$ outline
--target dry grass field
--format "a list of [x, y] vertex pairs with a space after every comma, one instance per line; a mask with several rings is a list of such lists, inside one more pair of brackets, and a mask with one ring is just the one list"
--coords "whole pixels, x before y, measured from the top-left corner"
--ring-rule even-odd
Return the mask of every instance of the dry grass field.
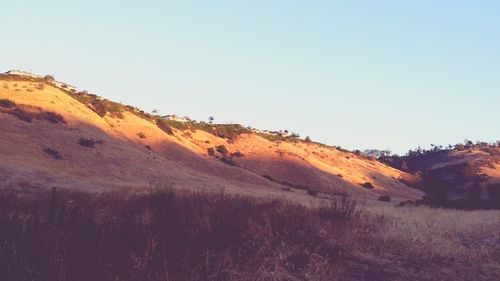
[[500, 211], [467, 211], [432, 209], [425, 207], [395, 207], [390, 204], [362, 204], [352, 198], [342, 197], [316, 204], [314, 208], [281, 200], [272, 200], [210, 193], [175, 192], [170, 188], [157, 187], [146, 193], [136, 194], [112, 193], [94, 194], [60, 191], [31, 194], [1, 194], [0, 202], [0, 279], [8, 281], [21, 280], [275, 280], [496, 280], [500, 277]]

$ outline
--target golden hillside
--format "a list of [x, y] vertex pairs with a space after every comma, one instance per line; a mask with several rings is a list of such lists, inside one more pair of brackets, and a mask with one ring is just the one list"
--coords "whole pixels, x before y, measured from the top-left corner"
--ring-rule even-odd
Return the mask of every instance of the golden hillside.
[[[168, 122], [162, 123], [161, 118], [124, 106], [106, 111], [107, 101], [78, 91], [54, 80], [18, 75], [1, 75], [0, 80], [0, 156], [0, 184], [2, 188], [25, 191], [48, 187], [76, 188], [88, 190], [119, 189], [138, 189], [146, 187], [151, 183], [170, 184], [177, 188], [219, 190], [223, 188], [229, 192], [267, 196], [284, 196], [295, 199], [311, 198], [306, 191], [312, 193], [319, 192], [319, 197], [353, 193], [369, 198], [377, 198], [382, 195], [390, 195], [396, 200], [420, 198], [423, 193], [405, 185], [400, 180], [408, 175], [385, 164], [333, 147], [295, 139], [272, 139], [260, 133], [243, 130], [226, 137], [216, 132], [221, 125], [203, 124], [187, 128], [173, 126]], [[199, 129], [202, 125], [210, 129]]]

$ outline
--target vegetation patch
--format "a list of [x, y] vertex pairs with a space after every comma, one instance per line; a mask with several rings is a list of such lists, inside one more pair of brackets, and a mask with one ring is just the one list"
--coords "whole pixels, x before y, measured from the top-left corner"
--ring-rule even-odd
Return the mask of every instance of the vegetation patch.
[[43, 151], [44, 152], [49, 155], [53, 157], [56, 160], [62, 160], [62, 157], [59, 152], [53, 149], [46, 147], [48, 148], [44, 148]]
[[[340, 244], [349, 225], [348, 220], [358, 220], [358, 215], [353, 213], [347, 220], [338, 218], [350, 215], [342, 209], [332, 209], [327, 205], [317, 210], [278, 201], [269, 201], [229, 196], [224, 194], [177, 194], [167, 187], [152, 188], [148, 195], [131, 195], [107, 194], [98, 196], [82, 193], [56, 192], [39, 194], [31, 198], [0, 195], [0, 240], [4, 246], [0, 248], [0, 256], [6, 264], [0, 270], [7, 280], [24, 280], [29, 267], [34, 280], [49, 280], [43, 276], [60, 275], [69, 280], [256, 280], [256, 276], [273, 276], [277, 270], [290, 277], [282, 280], [333, 280], [336, 271], [341, 270], [344, 245]], [[339, 242], [330, 243], [334, 239]]]
[[0, 112], [12, 115], [25, 122], [30, 123], [34, 120], [44, 120], [49, 122], [53, 124], [62, 123], [66, 123], [65, 119], [60, 114], [49, 111], [43, 111], [40, 107], [28, 105], [21, 104], [17, 104], [11, 100], [5, 99], [0, 99]]
[[233, 166], [236, 166], [236, 163], [234, 159], [226, 157], [221, 157], [220, 160], [221, 161], [226, 164]]
[[96, 140], [89, 138], [83, 138], [83, 137], [79, 139], [79, 145], [84, 146], [82, 147], [95, 148], [93, 147], [97, 144], [101, 144], [104, 142], [101, 140]]
[[318, 195], [318, 191], [311, 189], [307, 189], [307, 194], [311, 196], [316, 197]]
[[380, 196], [378, 199], [378, 201], [387, 202], [391, 202], [391, 197], [389, 196]]
[[216, 147], [216, 151], [223, 155], [224, 155], [228, 154], [228, 152], [227, 148], [223, 145], [220, 145]]
[[361, 186], [367, 189], [374, 189], [374, 188], [373, 184], [369, 182], [364, 182], [366, 183], [361, 184]]
[[161, 119], [157, 119], [156, 122], [157, 127], [166, 133], [170, 135], [173, 135], [174, 133], [171, 126], [169, 124], [168, 120]]

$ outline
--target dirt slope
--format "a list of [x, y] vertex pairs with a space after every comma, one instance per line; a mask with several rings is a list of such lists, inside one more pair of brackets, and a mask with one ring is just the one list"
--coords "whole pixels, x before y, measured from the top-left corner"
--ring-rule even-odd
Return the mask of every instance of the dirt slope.
[[[184, 131], [172, 129], [172, 135], [162, 130], [152, 121], [126, 111], [119, 117], [108, 114], [102, 117], [87, 105], [75, 99], [59, 88], [43, 82], [9, 76], [0, 76], [0, 187], [21, 190], [27, 190], [53, 186], [99, 190], [110, 188], [142, 188], [153, 182], [168, 183], [180, 188], [207, 189], [213, 190], [223, 188], [228, 191], [263, 195], [276, 194], [290, 197], [303, 196], [307, 190], [319, 191], [320, 195], [357, 193], [370, 198], [376, 198], [381, 195], [391, 195], [397, 200], [418, 198], [423, 194], [419, 191], [408, 187], [398, 180], [405, 174], [384, 164], [329, 147], [311, 143], [272, 142], [255, 134], [243, 134], [228, 140], [200, 130]], [[18, 112], [29, 112], [35, 117], [29, 122]], [[224, 145], [228, 152], [217, 152], [216, 146]], [[216, 151], [212, 156], [208, 151], [212, 148]], [[93, 143], [85, 147], [85, 141]]]

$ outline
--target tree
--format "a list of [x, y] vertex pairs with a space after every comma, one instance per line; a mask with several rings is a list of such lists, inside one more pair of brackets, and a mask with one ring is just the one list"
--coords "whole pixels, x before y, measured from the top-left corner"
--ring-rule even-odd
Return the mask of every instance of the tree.
[[51, 75], [45, 75], [44, 78], [44, 80], [51, 82], [55, 81], [55, 78]]
[[209, 123], [212, 124], [214, 120], [214, 117], [212, 116], [211, 115], [208, 119]]
[[153, 114], [157, 114], [158, 112], [158, 110], [157, 109], [153, 109], [152, 112]]
[[308, 136], [305, 138], [305, 142], [310, 143], [311, 141], [310, 137]]

